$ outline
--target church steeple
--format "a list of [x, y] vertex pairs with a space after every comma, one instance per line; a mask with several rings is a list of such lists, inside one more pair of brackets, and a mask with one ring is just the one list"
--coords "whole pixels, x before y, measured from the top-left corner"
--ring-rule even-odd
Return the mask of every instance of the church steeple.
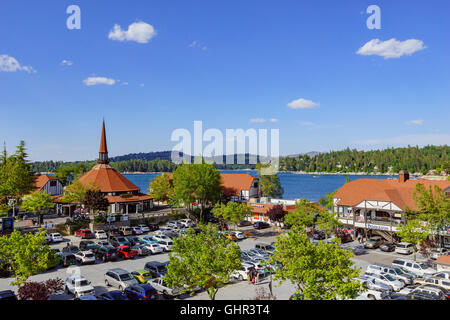
[[97, 162], [103, 164], [107, 164], [109, 163], [106, 138], [105, 127], [105, 123], [103, 119], [102, 131], [100, 145], [99, 154], [99, 158]]

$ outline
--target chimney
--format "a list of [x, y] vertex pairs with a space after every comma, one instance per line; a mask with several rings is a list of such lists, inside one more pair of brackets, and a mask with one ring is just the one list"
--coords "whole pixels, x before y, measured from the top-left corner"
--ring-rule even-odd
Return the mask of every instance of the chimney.
[[401, 170], [399, 173], [398, 178], [399, 182], [401, 182], [402, 183], [407, 181], [408, 179], [409, 181], [409, 172], [406, 170]]

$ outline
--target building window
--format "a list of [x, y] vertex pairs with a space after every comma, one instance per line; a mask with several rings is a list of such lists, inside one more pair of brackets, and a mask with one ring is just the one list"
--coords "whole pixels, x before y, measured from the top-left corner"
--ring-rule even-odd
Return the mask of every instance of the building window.
[[57, 185], [57, 181], [53, 180], [51, 181], [50, 182], [50, 187], [56, 187]]

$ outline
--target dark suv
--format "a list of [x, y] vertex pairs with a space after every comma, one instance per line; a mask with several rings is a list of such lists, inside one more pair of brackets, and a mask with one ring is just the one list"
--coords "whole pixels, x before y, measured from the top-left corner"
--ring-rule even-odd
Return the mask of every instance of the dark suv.
[[149, 272], [152, 276], [154, 278], [163, 277], [167, 272], [166, 264], [164, 263], [159, 262], [155, 261], [151, 261], [146, 263], [144, 269]]
[[117, 249], [111, 246], [103, 246], [99, 248], [98, 248], [95, 254], [96, 259], [102, 260], [104, 262], [110, 261], [114, 261], [118, 259], [117, 253]]
[[131, 243], [123, 236], [118, 236], [120, 237], [115, 237], [111, 239], [110, 243], [115, 247], [124, 246], [131, 246]]
[[255, 222], [253, 225], [254, 228], [257, 229], [263, 229], [268, 228], [271, 226], [268, 223], [264, 222]]
[[90, 251], [95, 252], [100, 246], [94, 242], [92, 241], [81, 241], [79, 245], [79, 249], [82, 251], [92, 250]]

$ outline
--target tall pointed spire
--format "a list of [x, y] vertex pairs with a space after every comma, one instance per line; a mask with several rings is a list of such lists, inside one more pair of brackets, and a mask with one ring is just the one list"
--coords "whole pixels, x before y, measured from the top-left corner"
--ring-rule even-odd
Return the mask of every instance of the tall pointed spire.
[[103, 163], [105, 164], [109, 163], [106, 138], [105, 127], [105, 123], [103, 119], [102, 131], [100, 144], [99, 155], [98, 163]]

